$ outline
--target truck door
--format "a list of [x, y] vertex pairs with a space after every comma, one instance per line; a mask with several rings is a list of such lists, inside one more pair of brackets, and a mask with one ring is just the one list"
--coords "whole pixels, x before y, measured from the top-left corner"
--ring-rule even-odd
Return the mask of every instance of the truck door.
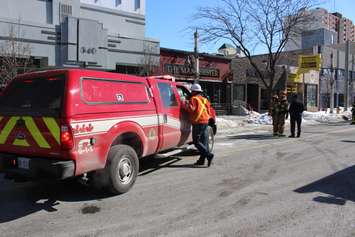
[[180, 119], [181, 113], [180, 106], [180, 102], [177, 95], [177, 91], [175, 86], [173, 82], [165, 80], [159, 79], [149, 79], [150, 84], [151, 84], [154, 97], [156, 101], [157, 109], [159, 116], [159, 137], [160, 141], [158, 150], [161, 151], [169, 149], [178, 146], [181, 138], [181, 126]]

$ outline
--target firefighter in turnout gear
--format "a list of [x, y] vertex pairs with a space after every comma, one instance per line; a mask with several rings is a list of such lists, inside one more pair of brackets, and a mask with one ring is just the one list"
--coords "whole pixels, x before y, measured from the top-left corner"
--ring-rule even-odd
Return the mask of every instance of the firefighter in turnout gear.
[[278, 136], [286, 136], [283, 134], [284, 132], [285, 119], [287, 119], [288, 115], [288, 104], [287, 99], [286, 92], [282, 91], [279, 95], [279, 102], [277, 120], [278, 132]]
[[278, 96], [275, 93], [272, 98], [272, 102], [269, 113], [272, 117], [273, 131], [273, 135], [276, 136], [278, 135], [278, 130], [277, 117], [279, 106]]
[[198, 84], [192, 84], [191, 89], [192, 95], [186, 106], [185, 106], [190, 115], [190, 119], [192, 124], [192, 136], [195, 147], [199, 150], [200, 154], [200, 158], [196, 161], [195, 165], [204, 165], [206, 158], [208, 162], [208, 166], [210, 166], [214, 155], [209, 151], [208, 144], [208, 129], [207, 131], [210, 116], [211, 112], [211, 107], [210, 103], [207, 98], [202, 96], [202, 87]]

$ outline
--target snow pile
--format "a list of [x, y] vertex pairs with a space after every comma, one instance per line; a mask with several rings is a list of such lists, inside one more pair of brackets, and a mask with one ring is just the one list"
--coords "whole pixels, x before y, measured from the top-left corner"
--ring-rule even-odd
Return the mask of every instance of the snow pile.
[[248, 117], [247, 120], [248, 123], [252, 124], [256, 124], [271, 125], [272, 123], [272, 117], [267, 114], [269, 113], [258, 114], [260, 113], [255, 112], [251, 112]]
[[342, 121], [351, 119], [351, 112], [349, 111], [343, 111], [338, 113], [334, 112], [335, 113], [329, 113], [328, 111], [310, 112], [305, 111], [304, 113], [303, 111], [303, 118], [306, 122], [309, 121], [313, 121], [321, 123], [328, 122], [340, 122]]
[[[238, 133], [247, 131], [266, 130], [270, 130], [272, 127], [268, 125], [272, 125], [272, 117], [268, 115], [268, 113], [259, 114], [259, 113], [252, 111], [247, 111], [248, 115], [236, 116], [227, 115], [223, 116], [218, 116], [216, 120], [218, 131], [223, 131], [223, 134], [228, 133]], [[323, 123], [331, 123], [340, 122], [348, 120], [351, 120], [351, 114], [350, 110], [345, 111], [341, 107], [338, 112], [335, 109], [332, 115], [329, 111], [309, 112], [307, 111], [303, 112], [303, 124], [307, 124], [309, 125]], [[290, 116], [286, 121], [285, 126], [289, 126]]]
[[246, 120], [247, 116], [239, 116], [228, 115], [224, 116], [218, 116], [216, 119], [218, 130], [225, 130], [238, 128], [239, 129], [245, 127], [247, 124]]

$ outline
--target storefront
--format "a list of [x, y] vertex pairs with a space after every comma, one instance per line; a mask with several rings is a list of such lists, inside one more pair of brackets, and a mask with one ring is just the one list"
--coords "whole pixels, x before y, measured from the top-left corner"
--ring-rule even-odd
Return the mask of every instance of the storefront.
[[[299, 99], [302, 100], [305, 106], [306, 110], [311, 111], [318, 111], [319, 107], [319, 71], [312, 70], [308, 72], [303, 74], [289, 73], [288, 77], [287, 86], [287, 92], [289, 96], [293, 94], [297, 94]], [[298, 69], [295, 67], [294, 72]]]
[[[227, 114], [230, 112], [231, 104], [231, 99], [232, 77], [230, 67], [231, 60], [222, 56], [218, 56], [209, 54], [199, 54], [200, 75], [199, 82], [205, 93], [209, 98], [213, 106], [219, 114]], [[195, 71], [194, 66], [195, 61], [193, 52], [184, 51], [164, 48], [161, 48], [160, 53], [160, 74], [168, 74], [174, 76], [177, 81], [189, 83], [190, 84], [194, 82], [195, 78]]]

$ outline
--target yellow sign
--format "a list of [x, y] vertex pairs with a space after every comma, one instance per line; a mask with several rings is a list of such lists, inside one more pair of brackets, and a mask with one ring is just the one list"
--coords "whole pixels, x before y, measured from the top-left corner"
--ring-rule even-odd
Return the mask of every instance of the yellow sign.
[[298, 92], [297, 87], [289, 86], [287, 88], [287, 92], [288, 94], [297, 93]]
[[301, 83], [302, 81], [301, 76], [300, 78], [300, 74], [296, 73], [297, 74], [293, 73], [289, 73], [288, 76], [289, 83], [290, 82], [297, 83]]
[[310, 70], [314, 70], [319, 71], [321, 66], [321, 55], [319, 54], [315, 54], [317, 55], [300, 55], [299, 58], [298, 62], [299, 72], [297, 73], [304, 73], [309, 71]]

